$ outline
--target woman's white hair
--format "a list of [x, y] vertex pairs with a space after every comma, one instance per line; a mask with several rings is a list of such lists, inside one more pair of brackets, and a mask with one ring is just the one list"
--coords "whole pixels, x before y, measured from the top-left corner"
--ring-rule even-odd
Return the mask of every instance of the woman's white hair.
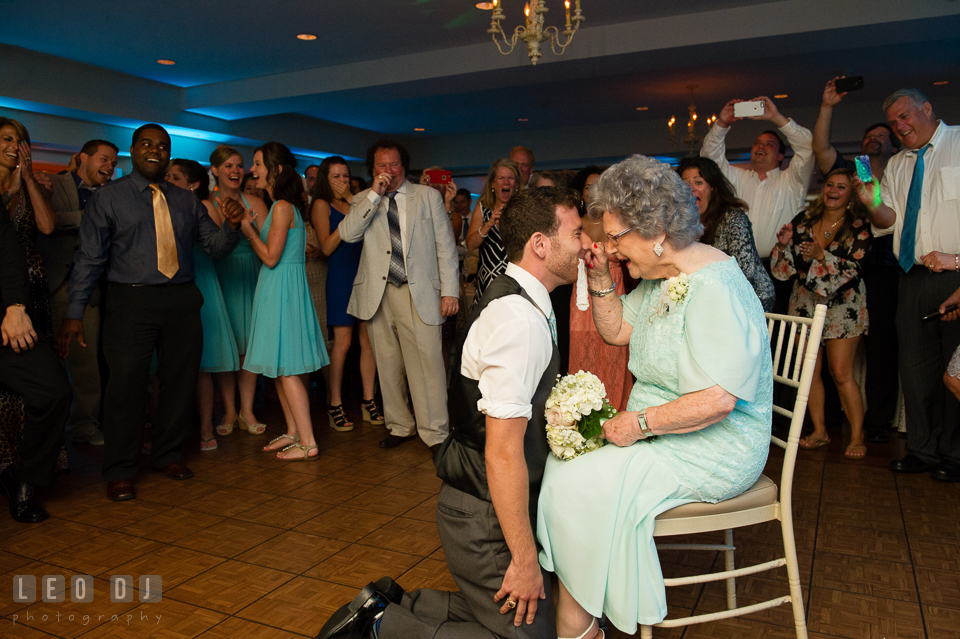
[[600, 217], [607, 211], [619, 218], [625, 225], [636, 230], [646, 239], [658, 238], [663, 233], [674, 249], [683, 249], [702, 236], [703, 228], [695, 199], [690, 189], [670, 166], [651, 158], [639, 154], [615, 164], [603, 172], [591, 191], [589, 212], [592, 217]]

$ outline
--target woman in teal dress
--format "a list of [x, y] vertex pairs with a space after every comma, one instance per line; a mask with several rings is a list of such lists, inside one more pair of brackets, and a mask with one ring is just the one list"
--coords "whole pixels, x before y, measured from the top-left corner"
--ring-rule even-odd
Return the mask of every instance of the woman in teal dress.
[[[194, 263], [194, 280], [203, 297], [203, 304], [200, 311], [203, 330], [203, 346], [197, 388], [197, 402], [200, 415], [200, 451], [212, 451], [218, 447], [213, 428], [213, 406], [214, 402], [213, 373], [236, 370], [239, 360], [236, 344], [232, 336], [229, 319], [212, 258], [196, 244], [193, 251]], [[213, 206], [206, 200], [209, 194], [206, 170], [198, 162], [187, 159], [173, 159], [164, 179], [170, 183], [195, 193], [204, 205], [209, 215], [214, 218]]]
[[[224, 404], [224, 417], [216, 429], [219, 436], [229, 436], [236, 426], [255, 435], [264, 434], [266, 427], [252, 413], [258, 375], [242, 368], [252, 323], [253, 301], [262, 262], [247, 242], [241, 242], [228, 256], [214, 262], [230, 321], [230, 327], [239, 355], [239, 364], [234, 369], [218, 373], [217, 378]], [[224, 219], [218, 201], [231, 199], [241, 203], [253, 216], [256, 227], [262, 226], [267, 216], [267, 207], [259, 197], [243, 193], [244, 161], [239, 152], [229, 146], [218, 146], [210, 156], [211, 171], [218, 186], [210, 201], [214, 211], [213, 218], [221, 226]], [[236, 396], [239, 390], [240, 412], [236, 407]]]
[[[772, 410], [772, 363], [762, 306], [736, 262], [723, 253], [697, 241], [703, 230], [693, 196], [675, 172], [660, 162], [638, 154], [604, 171], [591, 194], [590, 214], [602, 218], [608, 243], [594, 244], [587, 262], [593, 314], [598, 331], [607, 343], [630, 347], [629, 367], [637, 379], [625, 411], [604, 424], [604, 435], [612, 444], [567, 462], [549, 457], [539, 503], [538, 528], [541, 566], [557, 573], [560, 582], [557, 626], [560, 637], [603, 637], [595, 619], [602, 614], [628, 635], [636, 632], [637, 625], [660, 623], [667, 613], [663, 582], [653, 537], [654, 519], [659, 513], [691, 501], [718, 502], [740, 494], [756, 482], [767, 458]], [[625, 263], [632, 277], [644, 280], [636, 290], [619, 298], [614, 294], [607, 253]]]
[[255, 151], [253, 171], [258, 185], [273, 203], [261, 229], [255, 229], [250, 211], [243, 217], [242, 232], [263, 264], [255, 292], [251, 332], [247, 343], [244, 369], [276, 379], [276, 387], [286, 422], [286, 433], [270, 442], [263, 450], [277, 452], [277, 458], [285, 460], [316, 460], [319, 454], [313, 431], [305, 376], [327, 365], [329, 361], [310, 293], [305, 266], [305, 224], [300, 207], [305, 203], [303, 182], [296, 172], [296, 160], [285, 145], [270, 141]]

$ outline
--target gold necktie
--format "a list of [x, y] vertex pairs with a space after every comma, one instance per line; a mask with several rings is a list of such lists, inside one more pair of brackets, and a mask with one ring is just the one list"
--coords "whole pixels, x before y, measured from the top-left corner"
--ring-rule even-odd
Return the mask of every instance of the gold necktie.
[[155, 225], [157, 246], [158, 270], [167, 277], [172, 279], [179, 269], [177, 250], [169, 209], [165, 198], [158, 185], [151, 184]]

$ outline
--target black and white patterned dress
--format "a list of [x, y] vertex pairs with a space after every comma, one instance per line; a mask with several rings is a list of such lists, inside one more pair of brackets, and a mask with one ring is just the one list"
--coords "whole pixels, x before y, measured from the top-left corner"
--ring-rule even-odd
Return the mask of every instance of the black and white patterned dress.
[[772, 312], [774, 308], [775, 292], [773, 281], [763, 265], [757, 251], [750, 221], [744, 209], [733, 209], [728, 211], [717, 225], [713, 246], [735, 259], [760, 300], [765, 312]]
[[[502, 243], [498, 225], [494, 225], [489, 232], [479, 247], [479, 260], [477, 273], [475, 301], [479, 301], [483, 293], [496, 277], [505, 272], [508, 262], [505, 250]], [[488, 222], [493, 212], [481, 205], [482, 219], [482, 225]]]

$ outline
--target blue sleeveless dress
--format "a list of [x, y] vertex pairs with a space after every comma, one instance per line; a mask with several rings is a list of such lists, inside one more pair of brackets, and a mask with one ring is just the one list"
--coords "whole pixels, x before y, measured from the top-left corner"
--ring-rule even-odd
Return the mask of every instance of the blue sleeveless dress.
[[[203, 303], [200, 313], [203, 330], [203, 344], [200, 371], [208, 373], [235, 371], [239, 369], [239, 359], [237, 347], [212, 257], [195, 244], [193, 249], [194, 275], [195, 283], [203, 296]], [[245, 240], [241, 239], [241, 243], [249, 245]]]
[[[328, 325], [335, 326], [351, 326], [360, 322], [357, 318], [347, 313], [347, 307], [353, 291], [353, 286], [358, 270], [363, 246], [362, 242], [350, 243], [342, 242], [328, 259], [328, 270], [326, 282], [327, 320]], [[330, 210], [330, 232], [333, 233], [346, 216], [331, 205]]]
[[[316, 371], [329, 363], [329, 357], [326, 351], [307, 282], [305, 266], [305, 245], [306, 235], [304, 222], [299, 212], [294, 212], [295, 227], [289, 230], [281, 258], [273, 268], [262, 267], [256, 288], [252, 313], [252, 323], [243, 369], [270, 377], [291, 376]], [[260, 232], [261, 239], [266, 243], [272, 220], [274, 203]]]
[[[214, 262], [231, 327], [239, 355], [244, 355], [252, 324], [252, 311], [255, 291], [262, 263], [246, 240], [241, 240], [237, 247], [227, 256]], [[242, 204], [249, 209], [250, 205], [241, 193]]]
[[761, 302], [734, 259], [708, 264], [690, 275], [690, 289], [682, 306], [664, 315], [657, 315], [662, 280], [646, 281], [622, 298], [624, 319], [632, 326], [628, 367], [637, 379], [625, 410], [630, 411], [661, 405], [687, 394], [718, 385], [739, 399], [734, 409], [724, 420], [692, 433], [664, 435], [622, 447], [610, 444], [568, 462], [548, 457], [539, 502], [536, 534], [541, 544], [540, 563], [547, 570], [555, 572], [577, 602], [596, 618], [603, 614], [621, 631], [633, 635], [638, 625], [662, 622], [668, 608], [653, 533], [655, 517], [664, 511], [691, 501], [717, 502], [738, 495], [756, 482], [766, 461], [770, 443], [773, 381], [772, 360]]

